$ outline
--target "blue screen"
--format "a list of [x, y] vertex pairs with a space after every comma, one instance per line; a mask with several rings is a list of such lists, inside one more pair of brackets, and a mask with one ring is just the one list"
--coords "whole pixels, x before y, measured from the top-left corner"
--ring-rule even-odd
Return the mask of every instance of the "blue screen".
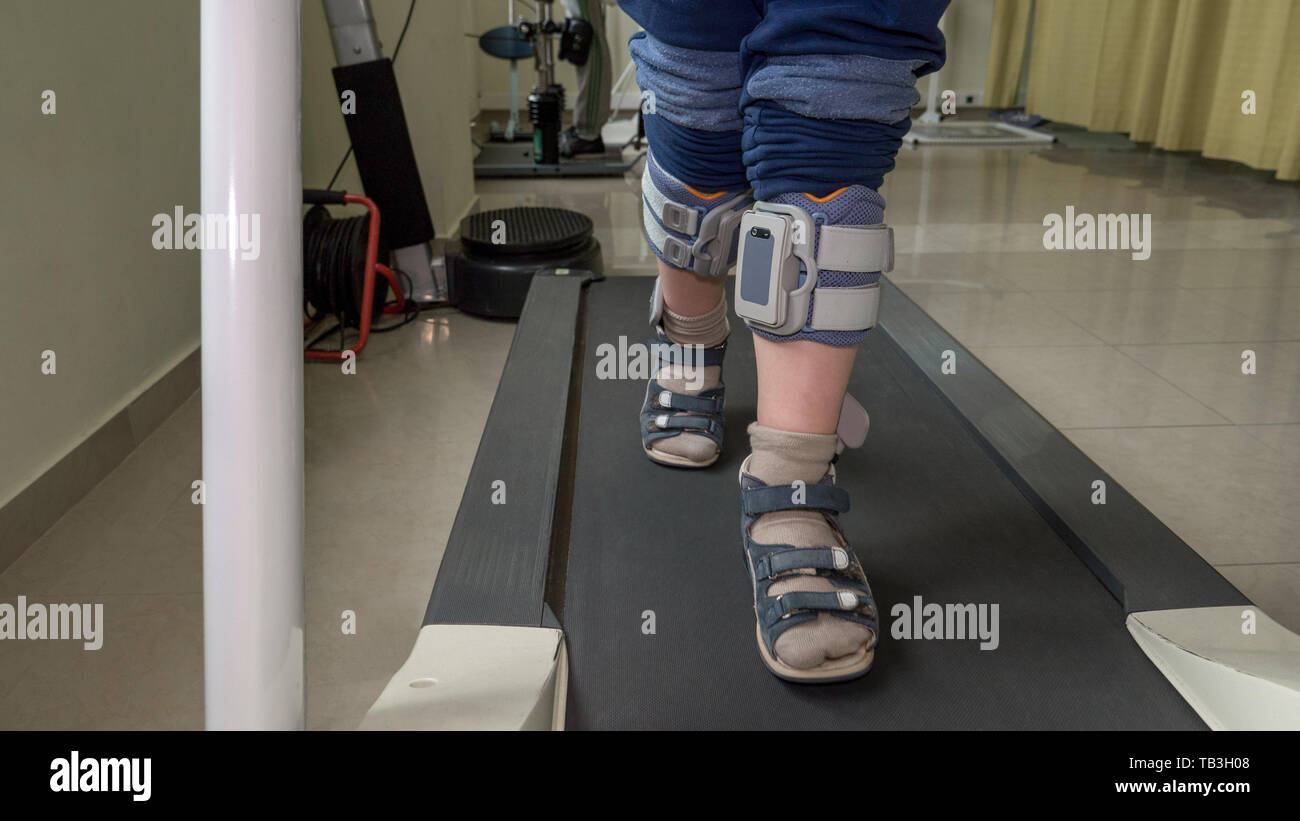
[[761, 238], [750, 235], [741, 240], [745, 242], [743, 264], [740, 274], [741, 284], [741, 298], [750, 303], [766, 306], [769, 302], [770, 294], [769, 280], [772, 274], [772, 260], [774, 244], [774, 237]]

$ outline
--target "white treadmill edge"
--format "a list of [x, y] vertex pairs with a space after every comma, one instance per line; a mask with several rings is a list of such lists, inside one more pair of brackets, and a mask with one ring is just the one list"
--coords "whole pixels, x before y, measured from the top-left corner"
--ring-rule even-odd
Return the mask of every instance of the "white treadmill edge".
[[[552, 628], [487, 625], [427, 625], [422, 627], [409, 657], [391, 679], [359, 725], [360, 730], [563, 730], [567, 687], [567, 652], [562, 630]], [[418, 681], [427, 686], [411, 686]]]
[[[1277, 623], [1259, 608], [1251, 605], [1131, 612], [1125, 622], [1136, 643], [1212, 730], [1300, 730], [1300, 636]], [[1255, 614], [1255, 633], [1249, 634], [1241, 632], [1246, 612]]]

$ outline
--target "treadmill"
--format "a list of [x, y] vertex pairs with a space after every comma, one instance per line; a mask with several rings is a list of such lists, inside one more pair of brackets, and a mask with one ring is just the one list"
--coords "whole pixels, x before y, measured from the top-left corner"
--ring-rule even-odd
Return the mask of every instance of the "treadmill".
[[[884, 277], [882, 319], [857, 356], [849, 390], [871, 413], [865, 444], [838, 457], [837, 478], [854, 506], [839, 517], [873, 587], [882, 625], [874, 667], [864, 678], [840, 684], [804, 685], [783, 682], [765, 669], [756, 647], [752, 591], [741, 548], [737, 472], [749, 449], [745, 428], [756, 412], [753, 337], [734, 315], [726, 368], [726, 436], [720, 460], [705, 470], [680, 470], [653, 464], [642, 452], [636, 421], [646, 385], [641, 373], [614, 379], [600, 361], [646, 340], [651, 277], [609, 277], [562, 269], [534, 277], [414, 650], [362, 722], [361, 728], [726, 729], [1182, 729], [1300, 727], [1300, 638], [1264, 614]], [[904, 637], [903, 625], [932, 604], [997, 605], [997, 647], [983, 650], [979, 639]]]

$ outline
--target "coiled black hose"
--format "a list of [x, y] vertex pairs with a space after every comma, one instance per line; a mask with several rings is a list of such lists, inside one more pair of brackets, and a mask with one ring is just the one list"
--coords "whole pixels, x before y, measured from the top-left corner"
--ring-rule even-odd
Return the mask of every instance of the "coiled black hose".
[[[343, 327], [359, 327], [362, 313], [365, 260], [370, 214], [334, 219], [323, 205], [311, 207], [304, 217], [303, 232], [304, 266], [304, 313], [313, 320], [333, 314]], [[374, 282], [371, 322], [379, 320], [389, 291], [387, 279], [377, 275]], [[386, 263], [388, 255], [381, 246], [378, 262]]]

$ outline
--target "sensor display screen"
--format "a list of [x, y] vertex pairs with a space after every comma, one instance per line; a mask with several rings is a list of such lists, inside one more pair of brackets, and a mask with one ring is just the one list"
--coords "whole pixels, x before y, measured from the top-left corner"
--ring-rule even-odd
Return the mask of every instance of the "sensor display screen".
[[759, 226], [754, 226], [742, 240], [745, 244], [740, 274], [741, 298], [753, 304], [765, 306], [769, 304], [771, 292], [771, 280], [774, 275], [773, 260], [775, 241], [770, 230]]

